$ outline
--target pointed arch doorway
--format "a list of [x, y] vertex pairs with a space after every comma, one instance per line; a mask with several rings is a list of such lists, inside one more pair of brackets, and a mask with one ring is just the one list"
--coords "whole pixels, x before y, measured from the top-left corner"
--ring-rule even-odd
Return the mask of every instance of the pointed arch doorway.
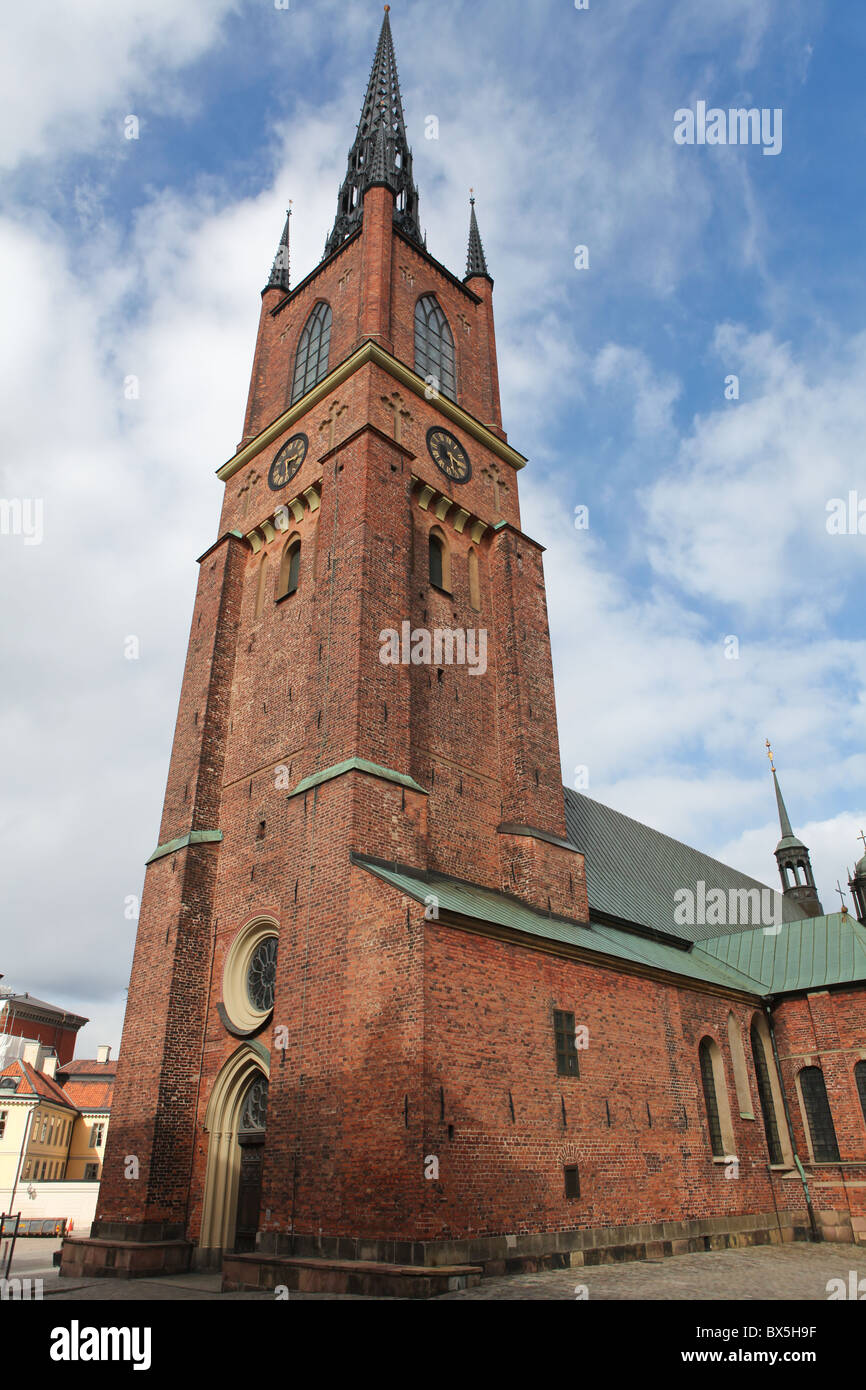
[[266, 1131], [269, 1058], [265, 1048], [245, 1043], [226, 1062], [214, 1082], [205, 1117], [208, 1145], [199, 1251], [199, 1262], [209, 1267], [218, 1265], [223, 1253], [233, 1249], [249, 1251], [254, 1249], [259, 1217], [262, 1169]]

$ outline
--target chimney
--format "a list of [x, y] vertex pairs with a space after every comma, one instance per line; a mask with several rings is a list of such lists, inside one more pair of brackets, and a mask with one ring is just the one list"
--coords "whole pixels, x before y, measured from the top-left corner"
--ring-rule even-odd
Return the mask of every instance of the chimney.
[[44, 1058], [42, 1069], [43, 1073], [51, 1079], [55, 1079], [58, 1066], [58, 1059], [56, 1054]]
[[99, 1045], [97, 1048], [97, 1062], [100, 1064], [105, 1064], [109, 1062], [111, 1048], [110, 1045]]
[[37, 1070], [41, 1070], [42, 1061], [45, 1054], [41, 1042], [29, 1040], [25, 1044], [21, 1056], [21, 1060], [31, 1065]]

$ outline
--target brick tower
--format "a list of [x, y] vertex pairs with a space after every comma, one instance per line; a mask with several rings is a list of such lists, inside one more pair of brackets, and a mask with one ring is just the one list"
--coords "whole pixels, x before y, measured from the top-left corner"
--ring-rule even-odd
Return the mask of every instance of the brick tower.
[[[203, 555], [158, 845], [148, 861], [104, 1176], [86, 1261], [89, 1271], [134, 1273], [218, 1262], [226, 1251], [412, 1253], [412, 1242], [461, 1235], [477, 1221], [481, 1165], [494, 1178], [503, 1152], [497, 1133], [455, 1134], [455, 1096], [471, 1084], [446, 1074], [456, 1046], [471, 1074], [473, 1048], [484, 1048], [483, 998], [466, 999], [459, 1039], [434, 1023], [434, 1000], [450, 993], [446, 921], [460, 921], [461, 891], [548, 922], [587, 920], [583, 858], [567, 840], [541, 551], [521, 530], [516, 476], [525, 463], [502, 430], [490, 279], [472, 201], [466, 277], [459, 279], [429, 254], [421, 230], [387, 9], [325, 257], [309, 276], [289, 288], [289, 217], [264, 291], [242, 442], [218, 474], [225, 487], [219, 536]], [[463, 1143], [456, 1188], [435, 1176]]]

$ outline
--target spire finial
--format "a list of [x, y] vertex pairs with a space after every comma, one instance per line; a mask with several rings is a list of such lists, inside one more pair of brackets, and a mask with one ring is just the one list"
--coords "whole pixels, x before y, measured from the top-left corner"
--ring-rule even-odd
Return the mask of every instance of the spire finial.
[[847, 915], [848, 909], [845, 899], [845, 895], [837, 878], [836, 890], [842, 901], [842, 911], [843, 915]]
[[480, 275], [491, 279], [489, 274], [476, 218], [474, 189], [470, 187], [470, 226], [465, 280]]
[[860, 835], [856, 837], [861, 840], [864, 845], [864, 849], [866, 849], [866, 834], [861, 830]]
[[287, 292], [290, 288], [290, 221], [292, 213], [292, 200], [290, 200], [286, 211], [286, 220], [269, 279], [266, 289], [277, 288]]
[[770, 761], [772, 771], [775, 772], [774, 757], [769, 739], [765, 741], [768, 752], [767, 755]]
[[418, 192], [413, 180], [411, 151], [408, 143], [389, 16], [390, 7], [386, 5], [380, 33], [354, 142], [349, 153], [347, 172], [339, 192], [336, 220], [326, 243], [325, 257], [335, 252], [344, 241], [360, 229], [363, 218], [364, 192], [371, 186], [380, 129], [385, 142], [385, 165], [388, 186], [395, 192], [394, 223], [398, 230], [418, 245], [423, 244], [418, 215]]

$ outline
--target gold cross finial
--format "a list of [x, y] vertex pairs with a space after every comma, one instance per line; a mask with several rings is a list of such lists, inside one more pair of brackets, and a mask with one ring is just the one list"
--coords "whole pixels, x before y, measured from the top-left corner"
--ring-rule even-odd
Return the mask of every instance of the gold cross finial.
[[866, 848], [866, 836], [861, 829], [860, 835], [856, 838], [859, 838], [864, 844], [864, 848]]
[[771, 769], [774, 773], [776, 771], [774, 763], [773, 753], [769, 739], [765, 741], [768, 752], [767, 751], [767, 755], [770, 761]]

